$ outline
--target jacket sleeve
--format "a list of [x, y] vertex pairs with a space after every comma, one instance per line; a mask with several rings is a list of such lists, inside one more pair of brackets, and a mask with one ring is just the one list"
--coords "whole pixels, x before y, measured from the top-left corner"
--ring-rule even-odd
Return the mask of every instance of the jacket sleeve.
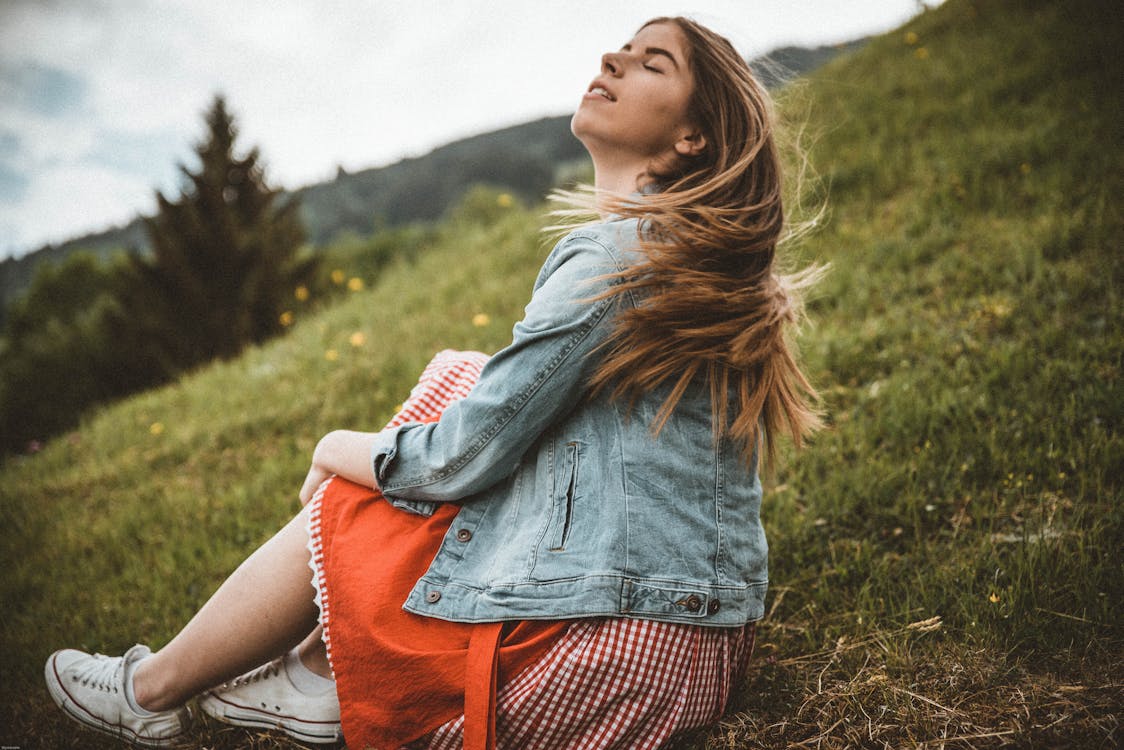
[[603, 276], [621, 269], [613, 254], [594, 237], [576, 232], [559, 242], [543, 266], [522, 320], [514, 326], [512, 342], [489, 360], [469, 396], [448, 406], [437, 423], [409, 424], [377, 434], [371, 453], [375, 477], [381, 491], [394, 506], [424, 515], [432, 514], [438, 503], [464, 499], [508, 477], [543, 432], [580, 401], [591, 363], [588, 355], [606, 338], [615, 298], [589, 299], [610, 288]]

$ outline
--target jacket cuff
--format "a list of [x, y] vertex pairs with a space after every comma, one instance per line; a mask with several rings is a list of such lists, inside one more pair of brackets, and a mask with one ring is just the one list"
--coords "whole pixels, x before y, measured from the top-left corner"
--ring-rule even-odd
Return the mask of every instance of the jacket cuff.
[[401, 429], [415, 423], [407, 423], [396, 428], [382, 431], [376, 434], [371, 449], [371, 463], [377, 487], [389, 503], [395, 508], [423, 516], [432, 516], [439, 504], [433, 501], [413, 500], [401, 498], [396, 498], [386, 493], [381, 488], [397, 454], [397, 435]]

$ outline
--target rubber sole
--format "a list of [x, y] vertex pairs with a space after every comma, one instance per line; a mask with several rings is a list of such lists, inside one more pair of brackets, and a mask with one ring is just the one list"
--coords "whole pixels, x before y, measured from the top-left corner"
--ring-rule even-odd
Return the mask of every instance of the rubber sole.
[[212, 693], [206, 693], [198, 699], [198, 707], [205, 713], [218, 721], [237, 726], [265, 729], [277, 729], [300, 741], [315, 744], [325, 744], [337, 742], [342, 739], [340, 724], [336, 722], [312, 722], [254, 707], [240, 705], [226, 700]]

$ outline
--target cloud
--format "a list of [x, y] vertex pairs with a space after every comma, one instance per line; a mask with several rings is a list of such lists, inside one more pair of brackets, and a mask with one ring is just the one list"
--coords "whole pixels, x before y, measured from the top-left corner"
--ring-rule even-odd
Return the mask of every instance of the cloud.
[[[154, 194], [147, 180], [131, 178], [111, 169], [85, 164], [63, 164], [43, 170], [27, 187], [25, 199], [21, 204], [0, 203], [0, 231], [4, 232], [4, 244], [15, 245], [28, 241], [43, 242], [50, 238], [65, 238], [126, 223], [139, 211], [150, 212], [155, 208]], [[20, 233], [29, 225], [25, 211], [28, 204], [44, 212], [34, 226], [47, 228], [43, 235], [26, 237]]]
[[86, 82], [78, 76], [67, 71], [35, 62], [22, 62], [9, 67], [0, 68], [0, 97], [5, 103], [5, 107], [34, 113], [49, 117], [57, 117], [80, 110], [86, 91]]
[[0, 201], [7, 202], [14, 202], [19, 200], [25, 195], [30, 179], [26, 174], [15, 167], [15, 161], [20, 149], [20, 143], [18, 135], [13, 131], [0, 131]]
[[170, 188], [175, 185], [179, 174], [177, 163], [185, 163], [192, 168], [196, 166], [189, 146], [177, 131], [166, 129], [149, 132], [110, 130], [99, 130], [81, 159], [82, 163], [153, 183], [152, 187]]
[[0, 162], [0, 201], [11, 202], [19, 201], [26, 195], [30, 180], [28, 176], [14, 169], [8, 165]]

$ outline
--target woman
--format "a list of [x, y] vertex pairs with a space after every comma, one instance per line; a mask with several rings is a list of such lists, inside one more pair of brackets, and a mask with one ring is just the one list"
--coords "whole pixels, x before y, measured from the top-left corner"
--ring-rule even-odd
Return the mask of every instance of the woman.
[[[686, 18], [649, 21], [620, 51], [606, 54], [571, 123], [593, 160], [596, 186], [583, 201], [603, 218], [566, 235], [547, 258], [511, 344], [492, 357], [445, 352], [433, 361], [399, 416], [380, 433], [335, 431], [321, 439], [300, 495], [306, 509], [240, 567], [175, 639], [154, 655], [141, 645], [114, 659], [67, 650], [52, 655], [45, 672], [53, 697], [73, 718], [144, 744], [159, 745], [182, 734], [190, 718], [185, 702], [213, 685], [253, 670], [204, 694], [198, 703], [206, 713], [237, 725], [278, 727], [307, 742], [335, 741], [343, 730], [351, 747], [526, 746], [540, 748], [651, 747], [719, 717], [752, 649], [753, 622], [763, 616], [767, 550], [759, 512], [758, 451], [784, 430], [798, 443], [818, 426], [812, 389], [799, 370], [783, 335], [798, 306], [772, 266], [783, 225], [779, 169], [767, 98], [728, 41]], [[308, 592], [308, 565], [313, 567], [317, 601]]]

